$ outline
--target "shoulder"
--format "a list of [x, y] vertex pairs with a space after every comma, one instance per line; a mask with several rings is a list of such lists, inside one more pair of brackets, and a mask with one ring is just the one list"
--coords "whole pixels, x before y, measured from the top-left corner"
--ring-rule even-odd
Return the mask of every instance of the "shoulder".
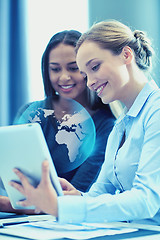
[[143, 113], [146, 117], [147, 120], [148, 118], [148, 120], [154, 117], [155, 116], [159, 116], [159, 120], [160, 118], [160, 90], [158, 90], [160, 89], [156, 90], [153, 92], [151, 94], [148, 98], [143, 108]]
[[142, 96], [142, 93], [128, 113], [127, 115], [129, 115], [134, 123], [134, 125], [141, 125], [141, 128], [146, 129], [152, 129], [153, 125], [157, 127], [155, 128], [159, 129], [160, 125], [159, 123], [160, 115], [160, 90], [158, 89], [156, 89], [149, 92], [146, 91]]
[[43, 108], [44, 107], [46, 103], [46, 98], [45, 100], [30, 102], [21, 106], [18, 111], [14, 120], [14, 124], [19, 123], [20, 118], [25, 116], [31, 112], [39, 108]]
[[40, 107], [44, 107], [45, 103], [45, 100], [40, 100], [42, 101], [36, 101], [28, 103], [22, 106], [19, 111], [22, 113], [25, 112], [25, 111], [30, 109], [31, 111], [31, 109], [34, 110]]
[[142, 109], [143, 109], [144, 112], [147, 113], [151, 114], [156, 111], [160, 111], [160, 89], [157, 89], [151, 93], [146, 100], [146, 101]]

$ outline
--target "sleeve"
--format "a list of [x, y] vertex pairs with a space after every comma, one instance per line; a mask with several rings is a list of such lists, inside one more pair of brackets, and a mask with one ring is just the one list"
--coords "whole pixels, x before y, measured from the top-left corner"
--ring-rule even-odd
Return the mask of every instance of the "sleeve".
[[99, 173], [105, 157], [105, 151], [108, 138], [109, 135], [113, 127], [115, 119], [114, 117], [108, 117], [107, 119], [106, 115], [104, 116], [99, 116], [98, 120], [94, 119], [96, 130], [96, 140], [94, 150], [92, 153], [80, 167], [79, 167], [71, 181], [71, 185], [72, 184], [79, 190], [83, 192], [84, 192], [88, 191], [91, 186], [96, 180]]
[[[106, 178], [106, 171], [105, 162], [104, 164], [100, 174], [97, 180], [92, 186], [89, 192], [85, 193], [84, 192], [82, 196], [78, 196], [68, 195], [58, 197], [58, 221], [61, 223], [79, 223], [87, 221], [88, 222], [104, 222], [105, 217], [103, 216], [105, 215], [104, 206], [102, 212], [103, 212], [101, 216], [99, 216], [99, 208], [103, 206], [100, 205], [104, 205], [104, 201], [107, 205], [107, 202], [111, 200], [111, 196], [115, 193], [115, 188]], [[93, 205], [87, 202], [92, 199], [96, 205], [97, 202], [97, 205], [93, 207], [97, 208], [95, 209], [91, 209]], [[87, 216], [90, 211], [92, 212], [92, 211], [96, 211], [96, 217], [91, 215]], [[89, 209], [89, 204], [90, 206], [90, 210]]]

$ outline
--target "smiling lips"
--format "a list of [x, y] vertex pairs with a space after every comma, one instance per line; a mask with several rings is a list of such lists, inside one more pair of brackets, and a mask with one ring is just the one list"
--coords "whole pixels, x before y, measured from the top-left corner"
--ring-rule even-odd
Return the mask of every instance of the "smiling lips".
[[100, 86], [96, 89], [95, 90], [98, 96], [101, 95], [101, 94], [103, 90], [107, 84], [109, 82], [105, 83]]
[[[76, 84], [73, 84], [69, 85], [59, 85], [59, 87], [63, 90], [61, 91], [68, 92], [72, 90], [72, 89], [75, 85]], [[109, 82], [105, 83], [100, 86], [96, 89], [95, 90], [98, 96], [101, 95], [101, 94], [103, 90], [107, 84]]]
[[72, 89], [75, 85], [76, 84], [73, 84], [69, 85], [59, 85], [59, 87], [63, 90], [61, 91], [68, 92], [72, 90]]

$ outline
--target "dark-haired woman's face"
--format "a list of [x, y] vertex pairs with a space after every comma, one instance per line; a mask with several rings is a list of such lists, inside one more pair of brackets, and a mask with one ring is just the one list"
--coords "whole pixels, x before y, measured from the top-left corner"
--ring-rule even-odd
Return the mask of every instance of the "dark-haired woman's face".
[[73, 47], [69, 45], [60, 44], [55, 48], [50, 51], [49, 58], [49, 75], [52, 87], [56, 90], [55, 91], [59, 93], [59, 95], [65, 97], [75, 99], [79, 99], [82, 94], [83, 98], [83, 94], [86, 88], [86, 83], [83, 76], [81, 75], [76, 62], [76, 56], [74, 47]]

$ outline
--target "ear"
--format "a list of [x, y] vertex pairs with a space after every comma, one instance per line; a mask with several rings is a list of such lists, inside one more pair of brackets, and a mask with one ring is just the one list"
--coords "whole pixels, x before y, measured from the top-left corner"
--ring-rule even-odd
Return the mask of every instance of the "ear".
[[133, 52], [131, 48], [129, 46], [125, 46], [122, 51], [124, 62], [125, 60], [125, 64], [130, 64], [132, 62], [133, 58]]

